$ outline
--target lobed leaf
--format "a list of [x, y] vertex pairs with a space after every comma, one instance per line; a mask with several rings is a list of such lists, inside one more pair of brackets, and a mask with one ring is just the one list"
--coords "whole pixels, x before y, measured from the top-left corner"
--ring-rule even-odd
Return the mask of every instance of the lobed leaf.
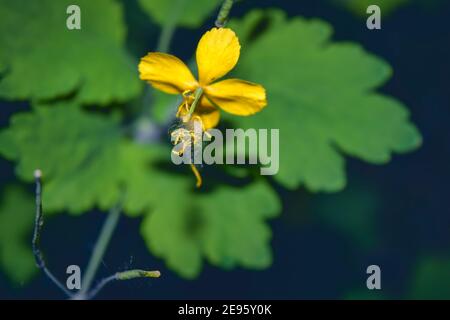
[[375, 164], [383, 164], [389, 161], [393, 153], [403, 153], [417, 148], [421, 143], [421, 136], [409, 119], [409, 113], [404, 105], [395, 99], [376, 92], [378, 88], [388, 80], [392, 73], [390, 66], [355, 43], [335, 43], [331, 41], [332, 29], [330, 25], [320, 20], [309, 20], [299, 17], [288, 19], [279, 11], [259, 11], [251, 13], [242, 20], [234, 20], [230, 25], [237, 33], [243, 43], [241, 58], [236, 73], [238, 77], [260, 83], [266, 88], [269, 104], [262, 112], [250, 117], [229, 118], [241, 128], [274, 128], [280, 130], [280, 170], [275, 179], [287, 188], [296, 188], [302, 184], [312, 191], [336, 191], [342, 189], [346, 184], [344, 154]]
[[280, 210], [279, 200], [273, 190], [266, 184], [262, 182], [257, 182], [243, 188], [221, 187], [209, 194], [177, 194], [172, 201], [160, 201], [156, 209], [144, 219], [141, 232], [150, 250], [156, 255], [165, 259], [169, 267], [185, 277], [192, 278], [198, 275], [201, 270], [203, 257], [207, 259], [211, 264], [230, 269], [239, 265], [247, 268], [260, 269], [268, 267], [273, 260], [269, 243], [271, 236], [271, 232], [265, 221], [276, 216]]
[[105, 104], [116, 101], [126, 101], [138, 94], [142, 86], [138, 78], [136, 64], [124, 48], [126, 30], [123, 19], [121, 5], [114, 0], [81, 0], [76, 2], [81, 11], [81, 30], [69, 30], [66, 25], [66, 19], [70, 16], [66, 12], [68, 6], [75, 3], [68, 0], [36, 0], [32, 1], [20, 0], [0, 0], [0, 40], [2, 47], [0, 54], [0, 72], [4, 74], [0, 84], [0, 98], [14, 100], [47, 100], [75, 94], [79, 102], [89, 104]]

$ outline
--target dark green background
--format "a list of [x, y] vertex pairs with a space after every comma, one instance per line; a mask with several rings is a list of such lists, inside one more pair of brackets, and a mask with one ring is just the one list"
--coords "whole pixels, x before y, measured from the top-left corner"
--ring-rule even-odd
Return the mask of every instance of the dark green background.
[[[450, 219], [448, 182], [450, 178], [450, 134], [449, 130], [450, 110], [450, 26], [450, 4], [445, 0], [432, 9], [414, 3], [401, 7], [382, 21], [382, 31], [368, 31], [365, 25], [365, 20], [328, 1], [307, 0], [297, 1], [248, 1], [240, 2], [233, 10], [233, 16], [241, 16], [255, 7], [281, 7], [291, 16], [299, 15], [322, 18], [335, 27], [335, 39], [359, 42], [368, 50], [387, 60], [395, 70], [394, 76], [382, 90], [404, 102], [410, 109], [412, 119], [423, 135], [424, 144], [419, 150], [407, 155], [395, 156], [387, 166], [374, 166], [348, 158], [349, 185], [344, 191], [333, 195], [314, 195], [302, 190], [290, 192], [280, 188], [284, 210], [281, 217], [272, 222], [274, 262], [272, 267], [264, 271], [238, 270], [228, 272], [207, 265], [197, 280], [183, 280], [165, 268], [164, 264], [150, 255], [138, 233], [139, 221], [123, 217], [105, 258], [99, 274], [108, 275], [120, 269], [150, 265], [165, 271], [162, 279], [150, 281], [140, 280], [112, 284], [100, 294], [99, 298], [291, 298], [309, 299], [318, 298], [450, 298]], [[52, 269], [60, 276], [64, 277], [64, 266], [71, 264], [82, 264], [87, 260], [104, 218], [102, 213], [94, 212], [80, 217], [58, 216], [46, 225], [42, 241]], [[157, 38], [158, 31], [137, 8], [135, 1], [127, 1], [126, 12], [131, 48], [136, 54]], [[0, 298], [62, 298], [61, 293], [41, 274], [28, 285], [15, 287], [0, 273]], [[196, 44], [190, 40], [199, 36], [199, 31], [179, 30], [173, 42], [172, 50], [185, 59], [189, 58]], [[382, 291], [370, 293], [365, 286], [367, 265], [378, 264], [382, 271]], [[0, 127], [6, 126], [10, 114], [27, 108], [26, 104], [0, 103]], [[0, 158], [0, 180], [2, 185], [15, 180], [12, 164]]]

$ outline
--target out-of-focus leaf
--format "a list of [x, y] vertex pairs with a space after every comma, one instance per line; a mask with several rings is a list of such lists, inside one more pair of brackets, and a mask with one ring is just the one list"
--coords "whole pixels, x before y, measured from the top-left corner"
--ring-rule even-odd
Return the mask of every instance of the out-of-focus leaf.
[[0, 208], [0, 267], [15, 284], [22, 284], [30, 280], [37, 270], [31, 248], [31, 232], [33, 228], [35, 210], [33, 197], [26, 192], [22, 187], [16, 185], [6, 186], [1, 195]]
[[200, 26], [204, 20], [210, 16], [222, 1], [220, 0], [197, 0], [193, 1], [189, 0], [138, 0], [144, 10], [156, 23], [163, 25], [174, 19], [176, 20], [178, 25], [185, 27], [194, 28]]
[[166, 94], [160, 91], [156, 90], [152, 90], [151, 94], [152, 96], [152, 102], [151, 113], [152, 117], [156, 122], [160, 124], [164, 124], [174, 118], [178, 108], [181, 102], [181, 98]]
[[30, 182], [33, 178], [33, 171], [38, 168], [43, 171], [45, 184], [44, 203], [48, 210], [68, 209], [74, 212], [82, 212], [91, 208], [97, 203], [103, 209], [111, 207], [118, 198], [119, 188], [115, 182], [117, 169], [116, 164], [121, 138], [117, 119], [100, 115], [88, 114], [75, 104], [62, 104], [47, 106], [36, 106], [32, 112], [20, 113], [12, 117], [10, 127], [0, 133], [0, 140], [8, 138], [9, 145], [14, 145], [14, 152], [5, 151], [4, 156], [13, 155], [11, 159], [17, 161], [16, 173], [23, 179]]
[[342, 189], [346, 183], [344, 154], [376, 164], [383, 164], [389, 161], [392, 153], [403, 153], [417, 148], [421, 143], [421, 137], [417, 129], [409, 120], [409, 113], [403, 104], [393, 98], [376, 93], [376, 89], [388, 80], [393, 72], [387, 63], [366, 51], [355, 43], [331, 43], [332, 27], [321, 20], [308, 20], [298, 17], [291, 19], [284, 18], [282, 12], [258, 11], [251, 13], [241, 21], [233, 21], [230, 25], [238, 34], [242, 43], [242, 52], [236, 76], [260, 83], [266, 87], [269, 105], [261, 112], [251, 117], [229, 117], [241, 128], [271, 128], [280, 129], [280, 170], [275, 180], [289, 188], [295, 188], [302, 184], [312, 191], [334, 191]]
[[367, 8], [371, 5], [378, 5], [380, 8], [383, 16], [389, 14], [399, 7], [408, 3], [412, 1], [408, 0], [332, 0], [337, 3], [347, 8], [355, 14], [361, 16], [367, 16]]
[[258, 269], [265, 268], [271, 264], [272, 258], [269, 242], [271, 237], [270, 229], [265, 222], [268, 218], [272, 218], [279, 212], [280, 204], [275, 194], [266, 183], [258, 182], [242, 188], [223, 187], [209, 194], [172, 194], [173, 200], [161, 200], [156, 209], [146, 217], [143, 223], [141, 232], [148, 246], [153, 253], [167, 261], [168, 266], [187, 278], [191, 278], [197, 276], [201, 269], [203, 257], [214, 265], [230, 268], [240, 265], [244, 267]]
[[450, 258], [435, 258], [427, 257], [420, 260], [413, 275], [413, 281], [411, 295], [411, 299], [450, 299]]
[[348, 188], [340, 193], [331, 195], [318, 195], [314, 197], [311, 211], [313, 215], [323, 222], [335, 228], [350, 238], [355, 245], [364, 248], [371, 248], [378, 243], [376, 217], [378, 203], [377, 195], [371, 190], [361, 185]]
[[82, 213], [95, 207], [107, 210], [120, 200], [122, 193], [127, 194], [124, 198], [126, 211], [131, 214], [141, 213], [150, 204], [158, 200], [159, 192], [167, 192], [166, 184], [177, 182], [177, 178], [166, 182], [153, 164], [161, 158], [169, 159], [170, 151], [157, 145], [147, 146], [140, 146], [125, 139], [117, 117], [86, 112], [77, 105], [63, 103], [49, 106], [42, 105], [35, 107], [33, 111], [19, 114], [13, 116], [10, 127], [0, 132], [0, 141], [5, 141], [5, 146], [15, 146], [0, 151], [5, 156], [17, 162], [16, 172], [23, 180], [32, 181], [34, 169], [40, 168], [44, 174], [45, 190], [42, 198], [48, 211], [68, 210], [73, 213]]
[[[0, 40], [2, 47], [0, 54], [0, 72], [4, 72], [4, 78], [0, 82], [0, 97], [8, 99], [30, 99], [34, 100], [51, 99], [76, 93], [76, 99], [83, 103], [97, 103], [104, 104], [114, 101], [125, 101], [138, 94], [141, 87], [138, 77], [136, 64], [124, 49], [125, 31], [121, 6], [114, 0], [80, 0], [75, 2], [67, 0], [37, 0], [33, 1], [19, 0], [0, 0]], [[65, 12], [70, 4], [77, 4], [81, 10], [81, 30], [69, 30], [66, 26], [66, 19], [70, 16]]]

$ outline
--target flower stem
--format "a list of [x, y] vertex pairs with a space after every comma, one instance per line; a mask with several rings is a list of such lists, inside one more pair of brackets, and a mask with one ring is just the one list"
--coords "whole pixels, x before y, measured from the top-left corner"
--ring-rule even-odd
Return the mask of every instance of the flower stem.
[[141, 278], [159, 278], [161, 275], [160, 271], [157, 270], [151, 271], [136, 269], [131, 270], [120, 272], [115, 273], [117, 274], [112, 275], [101, 280], [93, 290], [91, 290], [87, 296], [87, 299], [91, 299], [94, 297], [108, 284], [115, 281], [129, 280]]
[[174, 4], [174, 8], [171, 14], [165, 23], [161, 32], [158, 42], [157, 49], [156, 51], [161, 52], [168, 52], [170, 48], [170, 44], [174, 34], [178, 22], [187, 4], [187, 0], [179, 0]]
[[120, 216], [122, 207], [121, 204], [118, 204], [110, 210], [101, 231], [88, 264], [86, 271], [84, 275], [82, 283], [82, 287], [78, 295], [82, 297], [88, 292], [94, 279], [96, 273], [101, 262], [103, 258], [113, 233], [118, 223]]
[[234, 3], [234, 0], [225, 0], [222, 5], [216, 20], [215, 23], [216, 27], [220, 28], [224, 27], [227, 21], [229, 14]]
[[194, 100], [189, 110], [184, 119], [186, 122], [189, 121], [197, 106], [203, 94], [203, 88], [199, 87], [195, 90], [194, 96]]
[[51, 271], [47, 268], [45, 260], [42, 253], [40, 249], [40, 241], [41, 229], [44, 223], [42, 205], [42, 189], [41, 178], [42, 174], [40, 170], [36, 170], [34, 174], [36, 187], [35, 191], [36, 201], [36, 211], [34, 231], [33, 235], [32, 244], [32, 249], [37, 265], [53, 283], [65, 293], [69, 298], [72, 295], [60, 281], [55, 277]]

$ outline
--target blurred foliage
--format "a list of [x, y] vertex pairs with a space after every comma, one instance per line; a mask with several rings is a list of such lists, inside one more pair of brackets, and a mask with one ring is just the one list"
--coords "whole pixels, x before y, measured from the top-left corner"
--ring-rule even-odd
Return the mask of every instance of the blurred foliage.
[[34, 211], [35, 213], [34, 199], [21, 187], [17, 185], [8, 185], [2, 191], [0, 198], [0, 268], [17, 284], [22, 284], [30, 280], [31, 278], [38, 270], [31, 250], [31, 235], [34, 223]]
[[[140, 121], [141, 114], [132, 114], [135, 104], [147, 105], [141, 94], [137, 71], [138, 57], [130, 57], [124, 45], [126, 32], [121, 4], [114, 0], [78, 1], [82, 11], [82, 30], [68, 31], [65, 26], [67, 1], [38, 0], [33, 2], [0, 0], [0, 68], [5, 73], [0, 82], [0, 96], [6, 99], [25, 99], [31, 102], [31, 110], [11, 116], [9, 127], [0, 130], [0, 154], [16, 163], [16, 174], [24, 181], [31, 181], [33, 169], [42, 168], [44, 176], [44, 205], [47, 212], [66, 211], [79, 215], [95, 208], [106, 210], [119, 202], [123, 203], [125, 213], [134, 217], [143, 216], [141, 232], [150, 251], [167, 262], [168, 266], [184, 277], [194, 278], [201, 270], [203, 260], [224, 268], [242, 267], [260, 269], [270, 265], [272, 258], [269, 244], [271, 235], [267, 220], [276, 217], [281, 211], [280, 202], [272, 187], [261, 177], [253, 179], [240, 172], [235, 186], [223, 186], [219, 180], [204, 175], [204, 190], [196, 190], [188, 167], [175, 168], [170, 162], [170, 142], [149, 139], [143, 143], [130, 128], [130, 117]], [[303, 184], [312, 191], [337, 191], [345, 186], [344, 154], [378, 164], [388, 162], [392, 153], [409, 152], [420, 145], [420, 135], [409, 121], [407, 109], [397, 100], [376, 93], [376, 89], [385, 83], [391, 75], [391, 69], [385, 62], [352, 43], [332, 43], [332, 27], [321, 20], [306, 20], [300, 17], [289, 19], [280, 11], [252, 11], [242, 19], [230, 23], [241, 38], [242, 56], [236, 75], [265, 85], [270, 105], [258, 115], [243, 119], [225, 118], [238, 126], [261, 128], [281, 128], [281, 168], [275, 180], [284, 187], [295, 188]], [[218, 1], [196, 1], [194, 6], [191, 1], [180, 17], [179, 26], [196, 27], [217, 8]], [[167, 20], [178, 1], [141, 1], [141, 5], [155, 22], [164, 25], [174, 23]], [[21, 238], [27, 232], [19, 220], [7, 215], [11, 230]], [[154, 94], [152, 104], [161, 112], [170, 100]], [[128, 103], [121, 108], [99, 109], [96, 105], [111, 105], [117, 101]], [[2, 252], [10, 252], [14, 242], [1, 240]], [[8, 205], [25, 202], [8, 193]], [[25, 278], [18, 268], [10, 268], [16, 279]], [[362, 219], [350, 228], [365, 226], [366, 222]], [[165, 116], [146, 121], [164, 123]]]
[[139, 0], [139, 2], [144, 11], [158, 24], [163, 25], [171, 21], [171, 20], [176, 21], [176, 24], [183, 27], [195, 28], [200, 26], [206, 18], [210, 17], [212, 13], [222, 2], [222, 0], [197, 0], [193, 1], [187, 0]]
[[331, 226], [344, 235], [354, 244], [356, 248], [364, 249], [365, 251], [372, 250], [379, 244], [377, 225], [377, 212], [379, 212], [379, 207], [377, 193], [363, 184], [358, 184], [347, 187], [344, 191], [331, 195], [318, 195], [313, 198], [312, 210], [312, 215], [323, 224]]
[[446, 0], [330, 0], [346, 8], [356, 15], [364, 18], [368, 16], [367, 12], [367, 8], [371, 5], [378, 5], [381, 10], [382, 16], [385, 17], [389, 15], [398, 9], [413, 4], [418, 4], [424, 7], [433, 7]]
[[241, 265], [248, 268], [260, 269], [270, 266], [272, 261], [272, 256], [269, 242], [271, 238], [270, 228], [264, 223], [267, 219], [275, 217], [280, 210], [279, 201], [274, 191], [265, 183], [260, 182], [241, 188], [221, 187], [211, 194], [197, 194], [186, 198], [185, 194], [177, 195], [176, 201], [162, 201], [156, 210], [146, 218], [142, 226], [142, 234], [152, 252], [158, 256], [164, 257], [170, 267], [182, 275], [191, 278], [198, 275], [201, 268], [202, 256], [206, 257], [210, 263], [228, 269]]
[[[237, 33], [244, 48], [236, 75], [263, 84], [269, 94], [269, 107], [254, 116], [233, 119], [240, 128], [279, 128], [282, 135], [280, 147], [280, 171], [274, 178], [285, 187], [296, 188], [303, 183], [312, 191], [336, 191], [345, 187], [344, 153], [375, 164], [382, 164], [389, 161], [393, 152], [401, 153], [416, 149], [421, 143], [421, 136], [409, 119], [409, 113], [401, 102], [376, 92], [378, 88], [390, 78], [392, 71], [386, 62], [368, 53], [356, 43], [331, 43], [332, 27], [321, 20], [306, 20], [299, 17], [287, 19], [281, 11], [253, 11], [241, 21], [233, 21], [230, 25]], [[300, 72], [292, 72], [293, 68]]]
[[432, 257], [424, 257], [419, 262], [413, 275], [413, 284], [411, 289], [412, 295], [410, 298], [415, 299], [450, 299], [450, 258]]
[[355, 14], [361, 16], [367, 16], [367, 8], [371, 5], [378, 5], [380, 8], [383, 15], [387, 15], [389, 14], [399, 7], [406, 4], [412, 0], [332, 0], [334, 1], [343, 6], [344, 6], [350, 10]]
[[40, 0], [36, 1], [18, 0], [0, 0], [0, 38], [2, 50], [0, 52], [0, 70], [6, 74], [0, 83], [0, 98], [12, 99], [46, 100], [69, 95], [77, 91], [76, 99], [83, 103], [104, 104], [116, 101], [125, 101], [137, 95], [142, 85], [138, 79], [135, 60], [129, 56], [124, 47], [126, 33], [121, 5], [112, 0], [79, 0], [76, 4], [82, 8], [82, 30], [67, 30], [66, 25], [66, 8], [74, 2], [67, 0]]

